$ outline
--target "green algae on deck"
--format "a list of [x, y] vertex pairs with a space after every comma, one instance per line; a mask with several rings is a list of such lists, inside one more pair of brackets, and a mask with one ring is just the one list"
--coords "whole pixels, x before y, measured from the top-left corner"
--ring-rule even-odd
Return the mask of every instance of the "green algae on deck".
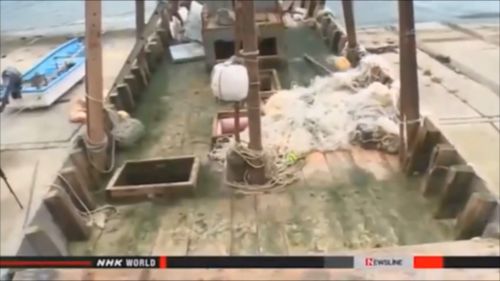
[[[88, 243], [90, 248], [86, 253], [99, 254], [147, 254], [156, 247], [164, 254], [171, 252], [186, 254], [215, 252], [211, 254], [247, 253], [260, 254], [293, 254], [317, 252], [329, 252], [337, 250], [415, 244], [448, 240], [453, 237], [450, 221], [437, 221], [432, 219], [431, 209], [434, 203], [423, 199], [416, 188], [418, 181], [395, 175], [389, 179], [378, 182], [373, 175], [357, 167], [348, 171], [348, 181], [330, 186], [308, 186], [303, 183], [290, 186], [281, 193], [256, 195], [252, 218], [256, 224], [242, 224], [245, 209], [241, 207], [239, 217], [235, 220], [231, 204], [238, 204], [230, 190], [221, 185], [222, 173], [213, 170], [206, 158], [210, 143], [212, 116], [224, 107], [214, 101], [210, 88], [209, 74], [206, 70], [204, 61], [175, 64], [165, 60], [154, 75], [147, 90], [142, 96], [139, 107], [133, 116], [140, 119], [146, 127], [146, 135], [139, 145], [120, 155], [120, 159], [143, 159], [194, 154], [202, 159], [197, 189], [194, 196], [175, 201], [166, 200], [164, 206], [147, 202], [124, 207], [124, 213], [111, 219], [104, 230], [98, 233], [98, 237]], [[286, 30], [288, 43], [287, 57], [289, 65], [279, 71], [281, 81], [286, 89], [292, 80], [300, 85], [306, 85], [317, 74], [302, 58], [304, 50], [322, 62], [329, 54], [320, 37], [307, 27]], [[238, 230], [242, 226], [248, 226], [248, 230]], [[181, 218], [180, 227], [175, 224]]]

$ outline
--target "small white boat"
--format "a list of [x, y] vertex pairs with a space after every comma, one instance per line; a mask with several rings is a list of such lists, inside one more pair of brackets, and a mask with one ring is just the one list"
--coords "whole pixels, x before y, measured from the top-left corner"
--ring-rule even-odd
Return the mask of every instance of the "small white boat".
[[[9, 99], [8, 107], [13, 108], [24, 109], [46, 107], [50, 106], [58, 99], [66, 93], [77, 83], [82, 80], [85, 75], [85, 45], [82, 38], [75, 38], [62, 44], [48, 54], [30, 69], [22, 75], [22, 79], [21, 98], [13, 99]], [[1, 90], [2, 95], [8, 94]]]

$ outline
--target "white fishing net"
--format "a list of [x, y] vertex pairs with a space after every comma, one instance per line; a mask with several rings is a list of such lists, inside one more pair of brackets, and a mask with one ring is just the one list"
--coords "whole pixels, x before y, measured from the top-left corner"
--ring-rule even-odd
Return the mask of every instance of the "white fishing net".
[[[362, 58], [358, 67], [344, 72], [338, 72], [326, 77], [315, 77], [309, 87], [296, 87], [286, 90], [282, 90], [270, 97], [263, 109], [265, 114], [262, 118], [262, 138], [264, 150], [271, 151], [275, 155], [286, 155], [291, 153], [302, 156], [314, 151], [331, 151], [339, 149], [349, 149], [352, 144], [371, 144], [374, 148], [393, 153], [397, 152], [399, 147], [399, 129], [398, 120], [399, 82], [394, 79], [393, 71], [381, 57], [376, 55], [367, 55]], [[233, 146], [235, 140], [231, 138], [217, 143], [209, 156], [215, 160], [224, 161], [228, 149]], [[248, 128], [240, 134], [242, 141], [249, 141]]]

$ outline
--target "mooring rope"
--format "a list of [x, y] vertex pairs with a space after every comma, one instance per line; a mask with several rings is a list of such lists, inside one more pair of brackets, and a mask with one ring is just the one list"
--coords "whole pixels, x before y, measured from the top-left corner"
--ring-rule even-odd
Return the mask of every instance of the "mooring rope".
[[265, 169], [269, 180], [264, 184], [257, 185], [255, 184], [250, 184], [248, 180], [249, 170], [244, 171], [243, 182], [230, 182], [225, 179], [224, 181], [227, 186], [239, 193], [246, 194], [254, 194], [265, 193], [281, 189], [293, 183], [299, 179], [291, 170], [291, 165], [281, 164], [277, 161], [273, 162], [267, 154], [263, 151], [259, 151], [251, 149], [241, 143], [237, 143], [229, 150], [234, 152], [242, 158], [245, 162], [248, 165], [254, 169]]
[[[95, 225], [99, 227], [95, 221], [93, 215], [107, 209], [114, 210], [113, 214], [108, 216], [108, 218], [119, 213], [118, 209], [114, 206], [107, 204], [99, 207], [92, 210], [87, 206], [78, 194], [74, 189], [74, 188], [69, 182], [62, 174], [58, 173], [57, 176], [68, 188], [81, 206], [85, 210], [83, 211], [78, 210], [79, 215], [86, 219], [90, 225]], [[71, 197], [67, 189], [57, 184], [53, 183], [49, 186], [56, 188], [64, 194], [71, 200]]]

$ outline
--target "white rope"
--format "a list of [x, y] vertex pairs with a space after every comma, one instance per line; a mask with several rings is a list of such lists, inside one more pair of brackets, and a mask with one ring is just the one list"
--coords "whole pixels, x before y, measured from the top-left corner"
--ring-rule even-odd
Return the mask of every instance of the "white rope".
[[259, 193], [275, 191], [283, 188], [298, 180], [298, 178], [294, 172], [290, 171], [290, 167], [287, 165], [283, 165], [281, 161], [277, 161], [273, 162], [265, 152], [251, 149], [241, 143], [237, 143], [230, 149], [242, 158], [248, 166], [254, 169], [265, 169], [266, 175], [269, 179], [266, 183], [258, 185], [249, 183], [248, 179], [249, 175], [249, 169], [245, 170], [243, 177], [243, 182], [230, 182], [225, 179], [225, 184], [239, 193], [248, 194], [259, 194]]
[[[102, 169], [95, 164], [91, 157], [90, 153], [100, 153], [106, 150], [108, 143], [108, 137], [106, 133], [104, 139], [104, 140], [98, 144], [94, 144], [90, 143], [87, 136], [83, 137], [83, 139], [86, 149], [86, 153], [88, 160], [92, 167], [101, 173], [107, 174], [114, 170], [115, 166], [116, 158], [116, 145], [115, 140], [112, 136], [111, 141], [111, 156], [109, 168], [105, 169]], [[113, 109], [109, 106], [104, 106], [103, 108], [107, 113], [114, 126], [116, 124], [117, 118], [115, 113]]]
[[101, 153], [107, 149], [108, 140], [108, 136], [105, 134], [104, 141], [97, 144], [91, 144], [87, 138], [87, 136], [83, 137], [83, 140], [85, 144], [87, 157], [90, 164], [94, 168], [101, 173], [107, 174], [114, 170], [115, 166], [116, 156], [116, 147], [115, 140], [111, 137], [111, 156], [109, 168], [101, 168], [96, 165], [92, 159], [91, 154], [92, 153], [96, 154]]

